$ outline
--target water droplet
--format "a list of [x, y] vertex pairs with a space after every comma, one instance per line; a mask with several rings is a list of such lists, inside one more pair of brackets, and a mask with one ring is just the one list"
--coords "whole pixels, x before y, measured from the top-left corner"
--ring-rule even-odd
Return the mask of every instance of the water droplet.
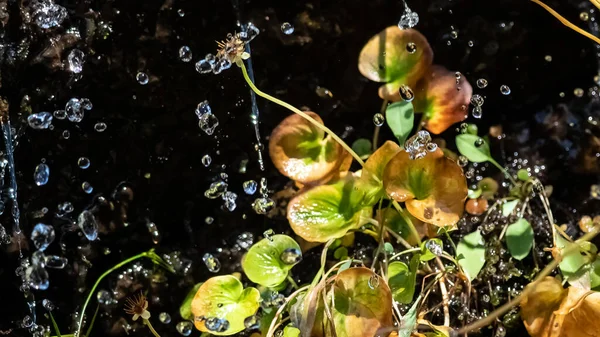
[[198, 125], [207, 135], [211, 135], [215, 132], [214, 131], [219, 124], [219, 122], [217, 118], [214, 114], [210, 113], [206, 113], [199, 117], [199, 121]]
[[181, 46], [179, 50], [179, 57], [181, 61], [186, 62], [186, 63], [191, 61], [193, 56], [191, 49], [187, 46]]
[[477, 94], [473, 94], [470, 100], [471, 104], [478, 107], [483, 105], [484, 103], [484, 99], [481, 95]]
[[149, 80], [149, 79], [148, 75], [144, 72], [141, 72], [141, 71], [136, 74], [136, 79], [139, 84], [144, 85], [148, 84]]
[[600, 185], [598, 185], [594, 184], [590, 186], [590, 197], [594, 199], [600, 200]]
[[383, 125], [385, 121], [385, 117], [380, 113], [376, 113], [373, 117], [373, 123], [377, 126], [381, 126]]
[[221, 265], [220, 261], [210, 253], [205, 253], [202, 259], [208, 270], [213, 273], [216, 273], [220, 271]]
[[205, 219], [205, 223], [209, 225], [213, 223], [214, 222], [214, 218], [210, 217], [206, 217]]
[[500, 92], [504, 95], [509, 95], [511, 93], [511, 89], [506, 85], [501, 85], [500, 88]]
[[295, 248], [287, 248], [281, 253], [280, 258], [284, 264], [292, 265], [298, 263], [302, 260], [302, 254], [300, 250]]
[[212, 113], [212, 110], [208, 101], [207, 100], [203, 100], [205, 101], [200, 102], [197, 106], [195, 113], [199, 119], [202, 115], [203, 115], [207, 113]]
[[478, 119], [482, 117], [482, 108], [479, 106], [475, 106], [472, 111], [472, 115], [473, 117]]
[[378, 287], [380, 281], [378, 275], [373, 275], [369, 278], [368, 283], [369, 288], [374, 289]]
[[47, 255], [44, 260], [45, 262], [45, 266], [48, 268], [59, 269], [63, 269], [67, 264], [68, 263], [68, 259], [60, 256], [52, 255]]
[[100, 305], [110, 305], [114, 303], [116, 303], [116, 301], [113, 297], [110, 292], [107, 291], [102, 289], [97, 292], [96, 296], [97, 300]]
[[94, 125], [94, 130], [98, 132], [104, 132], [107, 128], [107, 124], [103, 122], [99, 122]]
[[69, 70], [74, 73], [81, 73], [83, 69], [83, 66], [85, 62], [85, 55], [81, 50], [77, 49], [74, 49], [69, 52], [68, 58]]
[[546, 55], [544, 58], [546, 62], [552, 62], [552, 58], [553, 59], [551, 55]]
[[68, 130], [64, 130], [61, 135], [62, 135], [63, 139], [67, 140], [68, 139], [70, 138], [70, 131]]
[[203, 165], [206, 167], [207, 167], [211, 164], [212, 160], [211, 156], [207, 154], [203, 156], [201, 160]]
[[93, 105], [91, 101], [87, 98], [81, 98], [80, 100], [80, 104], [82, 108], [89, 111], [90, 110], [93, 108]]
[[65, 109], [67, 116], [68, 120], [72, 122], [78, 123], [81, 122], [84, 116], [84, 110], [81, 103], [79, 99], [75, 98], [71, 98], [66, 104]]
[[584, 96], [584, 90], [580, 88], [575, 88], [574, 91], [574, 95], [579, 98]]
[[488, 81], [486, 79], [482, 78], [479, 78], [476, 83], [478, 88], [482, 89], [487, 87], [488, 85]]
[[210, 63], [212, 62], [205, 60], [207, 59], [201, 59], [195, 64], [195, 68], [198, 73], [202, 74], [206, 74], [212, 72], [213, 70], [214, 63]]
[[70, 202], [66, 201], [68, 202], [64, 202], [58, 205], [58, 209], [59, 213], [64, 214], [68, 214], [74, 211], [74, 207], [73, 206]]
[[315, 90], [316, 93], [319, 97], [324, 98], [329, 97], [327, 98], [332, 98], [333, 96], [332, 92], [328, 89], [324, 87], [318, 86], [317, 86]]
[[177, 331], [182, 335], [185, 336], [189, 336], [192, 332], [193, 326], [191, 322], [187, 321], [180, 321], [176, 326]]
[[432, 142], [431, 142], [427, 144], [426, 143], [426, 148], [428, 152], [434, 152], [438, 149], [438, 145], [436, 143]]
[[249, 195], [253, 195], [256, 191], [258, 186], [257, 182], [253, 180], [249, 180], [245, 182], [244, 181], [243, 186], [244, 192]]
[[484, 145], [485, 141], [481, 138], [478, 138], [474, 143], [475, 147], [479, 147], [478, 148]]
[[98, 225], [94, 216], [91, 212], [85, 210], [78, 216], [77, 223], [78, 227], [82, 230], [83, 233], [89, 241], [93, 241], [97, 239], [98, 233]]
[[222, 198], [225, 202], [225, 207], [230, 211], [234, 211], [236, 207], [236, 203], [235, 202], [237, 198], [237, 194], [233, 192], [229, 191], [228, 191], [223, 194], [222, 193]]
[[89, 168], [90, 164], [90, 160], [86, 157], [80, 157], [77, 163], [80, 169], [85, 169]]
[[36, 248], [42, 251], [46, 249], [53, 241], [55, 238], [55, 231], [53, 227], [42, 223], [38, 223], [33, 229], [31, 234], [31, 238]]
[[589, 17], [589, 13], [587, 12], [581, 12], [579, 15], [580, 20], [584, 21], [588, 21]]
[[53, 114], [54, 118], [56, 118], [60, 120], [65, 120], [63, 119], [67, 118], [67, 114], [65, 110], [61, 109], [59, 110], [55, 110]]
[[23, 319], [21, 323], [21, 326], [25, 328], [29, 328], [30, 327], [34, 324], [34, 320], [28, 315], [26, 315]]
[[460, 84], [460, 80], [462, 79], [462, 75], [461, 73], [457, 71], [458, 72], [455, 72], [456, 83], [457, 85]]
[[52, 0], [48, 0], [46, 1], [34, 3], [36, 4], [32, 6], [34, 8], [33, 15], [34, 21], [39, 27], [43, 29], [47, 29], [61, 25], [64, 20], [68, 15], [67, 10], [63, 7], [54, 3]]
[[437, 256], [440, 256], [443, 252], [443, 247], [440, 245], [434, 240], [429, 240], [425, 245], [426, 248], [432, 253]]
[[275, 204], [275, 203], [272, 199], [264, 197], [261, 197], [261, 198], [254, 199], [256, 200], [252, 203], [252, 207], [254, 211], [258, 214], [267, 214], [270, 210], [274, 208]]
[[177, 12], [180, 17], [184, 17], [185, 16], [185, 12], [181, 9], [178, 9]]
[[281, 26], [281, 30], [284, 34], [289, 35], [291, 35], [294, 31], [294, 26], [288, 22], [284, 22]]
[[27, 117], [27, 121], [29, 126], [32, 128], [37, 130], [46, 129], [51, 125], [53, 117], [49, 112], [40, 112], [38, 113], [32, 114]]
[[249, 23], [246, 28], [246, 30], [239, 33], [239, 37], [241, 41], [245, 43], [249, 43], [251, 41], [257, 36], [259, 35], [260, 31], [258, 28], [251, 23]]
[[41, 186], [47, 184], [49, 179], [50, 171], [49, 166], [43, 163], [41, 163], [36, 166], [33, 176], [34, 181], [37, 186]]
[[409, 153], [409, 156], [412, 160], [424, 158], [428, 152], [427, 146], [431, 141], [431, 137], [428, 131], [422, 130], [407, 140], [404, 145], [405, 150]]
[[415, 27], [418, 23], [419, 21], [419, 17], [418, 13], [414, 12], [405, 5], [405, 10], [400, 19], [398, 23], [398, 27], [403, 30]]
[[91, 194], [93, 191], [93, 187], [89, 182], [85, 181], [84, 181], [81, 186], [83, 191], [87, 194]]
[[405, 85], [401, 85], [399, 89], [399, 91], [400, 95], [403, 100], [408, 102], [412, 102], [414, 98], [414, 94], [412, 90], [409, 86]]
[[160, 233], [155, 223], [150, 221], [147, 221], [146, 225], [149, 233], [151, 234], [152, 240], [154, 244], [158, 244], [162, 238]]
[[260, 319], [257, 315], [253, 315], [248, 317], [244, 319], [244, 325], [246, 329], [251, 330], [259, 329], [260, 327]]
[[409, 52], [411, 54], [415, 53], [417, 51], [417, 47], [415, 43], [411, 42], [409, 42], [408, 44], [407, 42], [406, 48], [407, 52]]
[[25, 273], [25, 277], [29, 285], [35, 289], [40, 290], [46, 290], [49, 286], [49, 277], [47, 272], [42, 266], [32, 265], [27, 268]]
[[159, 315], [159, 319], [161, 323], [165, 324], [169, 324], [171, 321], [171, 316], [166, 312], [161, 312]]
[[226, 192], [228, 185], [228, 184], [223, 181], [219, 180], [219, 181], [214, 182], [210, 185], [209, 189], [205, 191], [204, 196], [210, 199], [215, 199], [219, 197], [224, 193]]
[[204, 323], [204, 324], [207, 330], [217, 332], [225, 332], [229, 327], [229, 323], [226, 319], [222, 319], [215, 317], [208, 317]]
[[49, 300], [48, 299], [44, 299], [42, 302], [44, 308], [49, 311], [53, 311], [56, 308], [54, 304]]

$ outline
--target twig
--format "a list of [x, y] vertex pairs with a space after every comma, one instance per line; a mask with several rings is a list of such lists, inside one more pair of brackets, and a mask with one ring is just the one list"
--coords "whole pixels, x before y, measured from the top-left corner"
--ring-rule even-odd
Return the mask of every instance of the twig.
[[[589, 33], [570, 22], [544, 3], [538, 0], [530, 0], [539, 5], [556, 18], [564, 25], [578, 33], [590, 39], [599, 44], [600, 44], [600, 39], [597, 37]], [[591, 0], [593, 4], [598, 7], [599, 2]]]

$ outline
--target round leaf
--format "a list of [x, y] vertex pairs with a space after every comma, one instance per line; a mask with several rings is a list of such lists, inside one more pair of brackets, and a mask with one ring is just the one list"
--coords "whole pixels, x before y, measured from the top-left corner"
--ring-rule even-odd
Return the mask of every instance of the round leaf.
[[431, 239], [424, 242], [421, 245], [422, 254], [420, 258], [421, 261], [429, 261], [435, 258], [437, 255], [428, 248], [429, 243], [431, 240], [431, 245], [440, 247], [440, 249], [443, 249], [443, 243], [441, 239], [440, 239], [434, 238], [436, 239]]
[[[379, 97], [393, 101], [401, 100], [399, 89], [402, 84], [415, 88], [417, 82], [432, 64], [433, 58], [433, 53], [425, 37], [417, 31], [413, 29], [402, 30], [392, 25], [371, 38], [363, 48], [360, 54], [358, 68], [362, 75], [373, 81], [388, 83], [379, 88]], [[410, 43], [414, 43], [417, 50], [413, 53], [408, 52], [406, 46]]]
[[362, 204], [366, 194], [357, 187], [356, 178], [350, 174], [343, 178], [331, 183], [314, 187], [298, 195], [291, 200], [287, 209], [287, 217], [294, 232], [305, 240], [312, 242], [326, 242], [332, 239], [343, 237], [349, 230], [360, 228], [364, 223], [364, 219], [370, 217], [372, 212], [371, 206]]
[[[284, 282], [288, 275], [289, 270], [302, 258], [300, 246], [295, 240], [288, 236], [284, 235], [274, 235], [269, 238], [263, 239], [252, 246], [242, 260], [242, 265], [245, 275], [253, 282], [268, 287], [274, 287]], [[289, 256], [294, 254], [298, 254], [296, 260], [292, 259], [286, 259], [286, 255]], [[281, 258], [284, 254], [284, 259]]]
[[366, 162], [361, 173], [360, 184], [367, 184], [362, 188], [368, 196], [365, 198], [370, 200], [366, 203], [376, 203], [380, 198], [385, 197], [385, 193], [383, 189], [383, 176], [385, 168], [388, 163], [401, 149], [396, 142], [386, 141], [383, 145], [372, 154]]
[[209, 332], [214, 335], [221, 336], [228, 336], [239, 332], [245, 329], [244, 320], [248, 317], [254, 315], [260, 306], [260, 292], [256, 289], [251, 287], [244, 289], [242, 283], [236, 277], [229, 275], [224, 275], [210, 278], [199, 288], [192, 302], [192, 312], [194, 317], [215, 318], [224, 319], [228, 321], [229, 325], [228, 329], [223, 332], [209, 331], [204, 324], [204, 320], [198, 319], [195, 320], [195, 325], [197, 329], [203, 332]]
[[508, 249], [511, 255], [517, 260], [521, 260], [527, 256], [533, 247], [534, 233], [533, 229], [528, 221], [522, 218], [516, 222], [508, 226], [506, 233], [506, 240]]
[[419, 88], [415, 93], [415, 99], [413, 103], [416, 112], [421, 112], [425, 114], [426, 120], [425, 128], [435, 134], [439, 134], [449, 128], [452, 124], [457, 123], [466, 119], [468, 115], [468, 109], [473, 89], [463, 74], [457, 82], [456, 74], [440, 66], [434, 65], [424, 77]]
[[468, 190], [466, 180], [460, 167], [452, 160], [443, 156], [443, 151], [439, 150], [432, 153], [428, 153], [424, 158], [411, 160], [407, 152], [402, 151], [389, 161], [384, 172], [384, 184], [387, 194], [394, 200], [406, 203], [406, 207], [410, 214], [424, 222], [433, 224], [440, 227], [453, 226], [457, 223], [464, 210], [464, 203], [466, 199]]
[[396, 261], [391, 263], [388, 267], [388, 283], [395, 301], [405, 304], [410, 304], [413, 300], [414, 294], [416, 287], [416, 279], [417, 271], [420, 262], [419, 255], [414, 255], [410, 262], [410, 267], [402, 262]]
[[355, 140], [351, 147], [354, 152], [356, 152], [357, 155], [362, 158], [367, 157], [372, 154], [372, 144], [370, 140], [363, 138], [362, 138]]
[[485, 263], [485, 248], [483, 239], [479, 230], [476, 231], [467, 235], [462, 238], [457, 247], [457, 254], [458, 262], [470, 280], [475, 279]]
[[193, 318], [192, 309], [191, 304], [192, 306], [192, 301], [194, 298], [198, 290], [203, 283], [202, 282], [197, 284], [188, 292], [188, 293], [184, 299], [179, 309], [181, 317], [187, 320], [192, 320]]
[[[460, 134], [456, 136], [456, 144], [458, 149], [461, 154], [469, 159], [469, 161], [479, 163], [489, 161], [493, 158], [491, 158], [490, 149], [488, 143], [477, 135], [467, 134]], [[476, 146], [476, 142], [483, 141], [480, 146]]]
[[386, 122], [398, 140], [398, 144], [403, 144], [411, 132], [414, 126], [414, 111], [412, 103], [406, 101], [394, 102], [386, 108]]
[[350, 268], [338, 274], [333, 284], [334, 304], [332, 311], [337, 337], [355, 337], [374, 336], [387, 331], [393, 327], [392, 316], [392, 294], [387, 284], [368, 268]]
[[[286, 118], [273, 130], [269, 143], [269, 153], [273, 163], [280, 173], [303, 184], [331, 179], [337, 172], [348, 170], [352, 160], [351, 155], [329, 136], [324, 138], [325, 133], [299, 115], [295, 114]], [[321, 118], [315, 112], [305, 112], [311, 117], [322, 124]]]

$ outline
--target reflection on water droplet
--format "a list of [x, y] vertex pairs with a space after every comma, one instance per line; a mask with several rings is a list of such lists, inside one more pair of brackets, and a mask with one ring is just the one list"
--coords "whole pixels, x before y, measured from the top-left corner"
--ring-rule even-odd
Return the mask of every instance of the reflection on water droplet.
[[192, 333], [193, 327], [192, 323], [188, 321], [180, 321], [176, 326], [176, 328], [179, 333], [184, 336], [188, 336]]
[[207, 154], [203, 156], [201, 160], [203, 165], [206, 167], [207, 167], [211, 164], [212, 160], [211, 156]]
[[68, 58], [69, 70], [74, 73], [81, 73], [83, 69], [83, 65], [85, 61], [85, 55], [81, 50], [77, 49], [74, 49], [69, 52]]
[[171, 321], [171, 317], [168, 313], [164, 312], [161, 312], [159, 315], [159, 319], [161, 323], [165, 324], [169, 324]]
[[504, 95], [509, 95], [511, 93], [511, 89], [506, 85], [501, 85], [500, 88], [500, 92]]
[[186, 62], [190, 62], [192, 59], [193, 55], [191, 49], [187, 46], [182, 46], [179, 50], [179, 57], [181, 61]]
[[408, 102], [412, 102], [414, 98], [414, 94], [412, 90], [409, 86], [405, 85], [401, 85], [399, 89], [399, 91], [400, 95], [403, 100]]
[[376, 113], [373, 117], [373, 123], [377, 126], [381, 126], [383, 125], [385, 121], [385, 117], [380, 113]]
[[226, 192], [228, 185], [228, 184], [223, 181], [219, 180], [219, 181], [214, 182], [210, 185], [209, 189], [206, 190], [204, 194], [207, 198], [211, 199], [215, 199], [219, 197], [224, 193]]
[[439, 256], [441, 255], [443, 251], [443, 247], [438, 244], [435, 240], [428, 240], [425, 246], [428, 250], [434, 254], [434, 255]]
[[33, 176], [34, 181], [37, 186], [42, 186], [48, 183], [50, 172], [49, 166], [43, 163], [41, 163], [36, 166]]
[[415, 53], [417, 51], [417, 47], [415, 43], [411, 42], [409, 42], [408, 44], [407, 42], [406, 48], [407, 52], [409, 52], [411, 54]]
[[472, 115], [473, 117], [478, 119], [482, 117], [482, 108], [479, 106], [475, 106], [472, 111]]
[[82, 231], [86, 237], [90, 241], [95, 241], [98, 235], [98, 225], [94, 216], [90, 211], [84, 210], [78, 217], [77, 222], [78, 226]]
[[262, 198], [258, 198], [252, 203], [252, 207], [254, 211], [258, 214], [267, 214], [270, 210], [274, 208], [275, 204], [275, 203], [272, 199], [265, 197], [260, 197]]
[[376, 289], [379, 285], [380, 280], [379, 279], [378, 275], [373, 274], [370, 278], [369, 277], [368, 284], [369, 288], [374, 289]]
[[418, 23], [419, 21], [419, 17], [418, 13], [412, 11], [405, 3], [405, 9], [398, 23], [398, 27], [403, 30], [415, 27]]
[[281, 253], [280, 258], [281, 259], [283, 263], [290, 265], [296, 264], [302, 260], [302, 255], [301, 251], [295, 248], [287, 248]]
[[428, 152], [428, 144], [431, 143], [431, 135], [426, 130], [421, 130], [407, 140], [404, 145], [405, 150], [409, 153], [410, 160], [420, 159], [426, 156]]
[[27, 121], [29, 126], [32, 128], [37, 130], [48, 129], [52, 123], [53, 115], [48, 112], [40, 112], [38, 113], [32, 114], [27, 117]]
[[284, 34], [289, 35], [293, 33], [294, 31], [294, 26], [288, 22], [284, 22], [281, 26], [281, 30]]
[[143, 72], [138, 72], [136, 76], [136, 79], [138, 83], [142, 85], [146, 85], [149, 81], [149, 78], [147, 74]]
[[480, 147], [484, 145], [485, 141], [481, 138], [479, 138], [475, 141], [474, 145], [477, 147]]
[[588, 21], [589, 19], [589, 13], [587, 12], [581, 12], [579, 15], [580, 20], [584, 21]]
[[580, 88], [575, 88], [574, 91], [574, 95], [579, 98], [584, 96], [584, 90]]
[[245, 182], [244, 181], [243, 186], [244, 192], [249, 195], [252, 195], [256, 192], [258, 185], [259, 184], [255, 181], [253, 180], [249, 180]]
[[107, 125], [103, 122], [99, 122], [94, 125], [94, 130], [98, 132], [103, 132], [107, 129]]
[[92, 193], [93, 191], [93, 186], [89, 183], [90, 182], [84, 181], [81, 186], [83, 191], [88, 194]]
[[477, 83], [477, 87], [481, 89], [486, 88], [488, 84], [488, 81], [486, 79], [482, 78], [481, 78], [479, 79], [478, 79], [476, 83]]
[[220, 261], [210, 253], [205, 253], [202, 259], [208, 270], [213, 273], [216, 273], [220, 271], [221, 265]]
[[55, 231], [53, 227], [42, 223], [38, 223], [33, 229], [31, 235], [31, 239], [34, 244], [36, 248], [42, 251], [46, 249], [55, 239]]
[[257, 315], [253, 315], [248, 317], [244, 319], [244, 325], [246, 329], [251, 330], [259, 329], [260, 327], [260, 319]]
[[460, 167], [464, 167], [468, 165], [468, 159], [464, 156], [460, 155], [462, 156], [459, 156], [457, 162]]

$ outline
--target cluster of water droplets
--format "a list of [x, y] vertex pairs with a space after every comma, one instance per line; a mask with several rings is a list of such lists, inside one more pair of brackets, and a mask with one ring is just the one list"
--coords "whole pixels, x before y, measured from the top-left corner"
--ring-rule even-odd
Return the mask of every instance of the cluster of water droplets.
[[410, 9], [407, 4], [405, 0], [404, 3], [404, 12], [401, 17], [398, 23], [398, 27], [403, 30], [415, 27], [417, 25], [419, 21], [419, 17], [418, 13], [415, 12]]
[[183, 275], [188, 275], [192, 270], [192, 260], [185, 257], [183, 255], [180, 251], [175, 251], [168, 254], [165, 254], [162, 256], [166, 263], [170, 265], [174, 269], [176, 273]]
[[253, 210], [258, 214], [267, 214], [270, 210], [274, 208], [275, 203], [268, 195], [269, 190], [268, 190], [266, 178], [262, 177], [260, 183], [260, 192], [261, 196], [255, 199], [252, 205]]
[[195, 65], [196, 71], [202, 74], [212, 73], [214, 74], [218, 74], [225, 70], [229, 69], [236, 60], [231, 58], [235, 53], [237, 55], [234, 49], [240, 48], [243, 50], [245, 45], [254, 39], [261, 31], [251, 23], [249, 23], [244, 31], [234, 34], [228, 34], [227, 39], [224, 43], [223, 52], [218, 53], [217, 56], [209, 53], [204, 58], [199, 60]]
[[37, 290], [46, 290], [49, 286], [49, 277], [46, 268], [63, 269], [69, 261], [66, 258], [54, 255], [45, 255], [44, 252], [55, 239], [55, 231], [53, 227], [39, 222], [33, 229], [30, 238], [37, 250], [30, 256], [30, 263], [25, 259], [21, 261], [22, 265], [16, 269], [17, 275], [24, 276], [26, 282], [24, 286], [33, 288]]
[[212, 199], [216, 199], [221, 197], [224, 202], [224, 206], [227, 210], [231, 211], [235, 210], [237, 206], [236, 202], [238, 195], [232, 191], [228, 191], [227, 174], [223, 173], [221, 175], [221, 179], [212, 183], [209, 188], [205, 192], [205, 197]]
[[208, 101], [205, 100], [199, 103], [196, 108], [195, 113], [199, 120], [198, 124], [200, 128], [208, 135], [212, 135], [219, 124], [218, 118], [214, 115]]
[[55, 27], [60, 26], [64, 20], [68, 15], [67, 10], [63, 7], [55, 3], [51, 0], [43, 0], [41, 1], [33, 2], [32, 7], [32, 16], [34, 21], [39, 27], [43, 29], [47, 29]]
[[428, 152], [435, 152], [438, 148], [437, 144], [433, 142], [430, 133], [424, 130], [421, 130], [411, 137], [407, 139], [404, 145], [404, 149], [408, 152], [410, 160], [420, 159], [426, 156]]

